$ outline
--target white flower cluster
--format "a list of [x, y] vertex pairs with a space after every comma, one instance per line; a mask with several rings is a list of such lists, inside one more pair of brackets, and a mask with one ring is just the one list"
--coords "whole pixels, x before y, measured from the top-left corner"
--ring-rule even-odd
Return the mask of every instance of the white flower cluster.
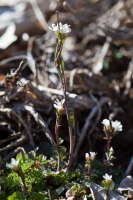
[[108, 175], [107, 173], [102, 177], [107, 181], [112, 181], [112, 175]]
[[93, 152], [89, 152], [91, 153], [86, 153], [85, 156], [86, 160], [91, 160], [89, 159], [94, 160], [97, 153]]
[[114, 121], [111, 122], [112, 126], [115, 130], [116, 131], [122, 131], [122, 126], [121, 122], [120, 122], [116, 120], [117, 121], [112, 122]]
[[19, 160], [14, 160], [16, 159], [12, 158], [11, 161], [10, 165], [8, 162], [6, 165], [6, 167], [12, 169], [18, 167], [19, 163]]
[[61, 110], [63, 107], [63, 105], [65, 101], [65, 99], [64, 99], [60, 101], [57, 99], [56, 98], [54, 105], [54, 106], [57, 110]]
[[114, 183], [112, 179], [112, 175], [108, 175], [107, 173], [103, 176], [104, 180], [102, 182], [104, 186], [104, 189], [110, 191], [108, 190], [112, 190], [113, 189], [115, 184]]
[[48, 28], [53, 31], [57, 34], [60, 34], [58, 33], [63, 34], [67, 34], [71, 32], [71, 29], [69, 25], [68, 24], [64, 24], [64, 26], [60, 21], [59, 25], [58, 22], [56, 26], [56, 24], [52, 24], [52, 25], [53, 26]]
[[109, 121], [108, 119], [104, 119], [102, 122], [102, 124], [108, 129], [110, 126], [115, 129], [113, 130], [116, 132], [122, 131], [122, 126], [121, 122], [117, 121], [118, 120], [114, 121]]

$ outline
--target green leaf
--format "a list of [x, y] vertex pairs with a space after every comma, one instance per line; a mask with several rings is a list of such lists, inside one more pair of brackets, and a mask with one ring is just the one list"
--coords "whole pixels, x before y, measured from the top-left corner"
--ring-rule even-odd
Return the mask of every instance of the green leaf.
[[7, 176], [6, 181], [6, 187], [10, 190], [12, 190], [14, 187], [16, 189], [21, 188], [21, 179], [18, 175], [18, 174], [14, 172], [15, 173], [11, 173]]
[[41, 193], [37, 192], [32, 192], [29, 197], [28, 200], [49, 200], [48, 196], [47, 198], [47, 194], [48, 193], [44, 194], [40, 192]]
[[21, 164], [25, 162], [28, 158], [27, 156], [22, 154], [23, 153], [18, 153], [16, 157], [16, 159], [19, 159], [19, 163]]
[[21, 192], [15, 192], [10, 196], [9, 196], [7, 200], [24, 200]]
[[65, 65], [64, 60], [62, 60], [61, 63], [61, 67], [62, 75], [64, 75]]
[[105, 60], [104, 60], [103, 64], [103, 68], [104, 70], [108, 70], [109, 68], [109, 62]]
[[29, 160], [27, 161], [21, 165], [21, 170], [22, 168], [23, 173], [26, 173], [29, 169], [34, 163], [34, 161], [33, 160]]

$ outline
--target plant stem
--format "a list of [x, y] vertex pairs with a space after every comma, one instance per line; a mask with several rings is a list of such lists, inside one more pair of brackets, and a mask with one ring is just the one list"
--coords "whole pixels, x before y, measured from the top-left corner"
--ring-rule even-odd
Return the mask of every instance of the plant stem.
[[60, 171], [60, 166], [61, 160], [60, 153], [60, 149], [59, 136], [59, 126], [56, 122], [55, 128], [55, 132], [57, 145], [58, 157], [58, 162], [57, 171]]
[[107, 150], [108, 158], [106, 166], [106, 172], [109, 173], [110, 169], [110, 163], [111, 163], [109, 155], [110, 149], [110, 144], [111, 140], [109, 136], [107, 138]]
[[74, 148], [73, 143], [73, 135], [70, 119], [70, 114], [69, 114], [67, 101], [66, 94], [66, 87], [65, 76], [64, 78], [63, 91], [65, 102], [66, 113], [67, 117], [68, 123], [69, 137], [70, 141], [69, 156], [67, 168], [67, 173], [69, 171], [72, 163], [73, 149]]
[[25, 181], [25, 177], [24, 174], [20, 173], [19, 175], [20, 175], [22, 182], [23, 186], [23, 190], [24, 196], [25, 196], [27, 189]]
[[88, 172], [89, 179], [91, 182], [91, 165], [92, 164], [88, 165], [88, 170], [87, 168]]
[[108, 190], [106, 190], [106, 200], [110, 200], [110, 193], [109, 195], [110, 191]]
[[110, 137], [107, 137], [107, 152], [111, 151], [110, 150], [110, 144], [111, 140]]
[[62, 40], [58, 40], [58, 42], [55, 55], [55, 65], [58, 72], [59, 77], [63, 88], [63, 94], [65, 101], [65, 107], [68, 124], [69, 136], [70, 143], [69, 154], [69, 156], [67, 168], [67, 172], [69, 171], [72, 163], [73, 147], [74, 149], [73, 144], [73, 134], [71, 125], [70, 120], [70, 114], [69, 114], [67, 101], [66, 94], [66, 83], [64, 73], [63, 74], [60, 70], [60, 57], [64, 41], [62, 38]]

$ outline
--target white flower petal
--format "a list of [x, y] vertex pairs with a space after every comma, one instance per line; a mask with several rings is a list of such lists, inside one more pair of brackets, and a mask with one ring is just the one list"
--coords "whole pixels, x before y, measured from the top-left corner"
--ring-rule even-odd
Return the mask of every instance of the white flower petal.
[[63, 108], [64, 99], [60, 101], [57, 99], [56, 99], [54, 103], [54, 106], [57, 110], [58, 108], [58, 110]]
[[113, 121], [111, 122], [112, 126], [115, 130], [116, 131], [122, 131], [122, 126], [121, 122], [120, 122], [116, 120], [117, 121]]
[[16, 161], [13, 157], [11, 160], [11, 165], [13, 165], [14, 166], [16, 162]]
[[18, 166], [19, 162], [19, 160], [16, 160], [16, 161], [15, 165]]
[[97, 153], [94, 152], [90, 152], [90, 156], [93, 157], [95, 157]]
[[114, 151], [112, 147], [108, 150], [111, 152], [113, 152]]
[[112, 180], [112, 175], [108, 175], [107, 173], [102, 177], [106, 180]]
[[17, 167], [19, 163], [19, 159], [17, 160], [16, 161], [13, 157], [11, 160], [11, 163], [9, 165], [7, 162], [6, 167], [13, 169], [11, 168]]
[[110, 126], [110, 121], [108, 119], [104, 119], [101, 123], [105, 125], [106, 126]]
[[90, 157], [88, 153], [86, 153], [85, 156], [86, 160], [90, 158], [88, 157]]
[[6, 167], [9, 168], [13, 169], [12, 168], [14, 167], [10, 164], [6, 163]]
[[62, 102], [63, 105], [65, 103], [65, 99], [63, 99]]
[[71, 31], [71, 29], [68, 24], [64, 24], [64, 26], [60, 21], [60, 23], [56, 25], [54, 24], [51, 25], [51, 27], [49, 27], [49, 29], [55, 32], [57, 33], [55, 34], [59, 33], [66, 34], [66, 33], [70, 33]]

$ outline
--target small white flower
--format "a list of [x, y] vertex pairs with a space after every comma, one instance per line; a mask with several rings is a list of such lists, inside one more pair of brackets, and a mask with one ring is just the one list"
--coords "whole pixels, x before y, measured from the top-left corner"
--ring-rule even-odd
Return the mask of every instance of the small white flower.
[[63, 108], [63, 105], [65, 101], [65, 99], [64, 99], [60, 101], [57, 99], [56, 100], [54, 104], [54, 107], [58, 110], [59, 110]]
[[109, 180], [112, 181], [112, 175], [109, 176], [107, 173], [102, 177], [107, 181]]
[[48, 28], [53, 31], [58, 34], [58, 33], [65, 34], [72, 32], [71, 31], [71, 29], [69, 25], [68, 24], [64, 24], [64, 26], [60, 21], [60, 23], [56, 25], [54, 24], [51, 25], [53, 26]]
[[90, 152], [90, 156], [92, 160], [94, 160], [97, 153], [94, 152]]
[[91, 153], [86, 153], [85, 156], [86, 160], [90, 160], [88, 159], [94, 160], [97, 153], [93, 152], [89, 152]]
[[83, 200], [87, 200], [86, 194], [83, 198]]
[[116, 120], [117, 121], [112, 122], [114, 121], [111, 122], [112, 126], [115, 130], [116, 132], [121, 131], [122, 131], [122, 126], [121, 122], [120, 122]]
[[53, 24], [51, 26], [53, 27], [49, 27], [49, 29], [55, 32], [58, 31], [58, 23], [57, 25]]
[[109, 151], [112, 152], [114, 152], [113, 147], [110, 147]]
[[11, 160], [11, 163], [9, 165], [7, 162], [6, 167], [7, 167], [12, 169], [18, 166], [19, 162], [19, 160], [15, 160], [13, 157]]
[[110, 126], [110, 121], [108, 119], [104, 119], [102, 122], [103, 125], [104, 123], [104, 126], [108, 126], [106, 127]]
[[86, 160], [87, 160], [91, 157], [90, 156], [87, 152], [85, 155]]

